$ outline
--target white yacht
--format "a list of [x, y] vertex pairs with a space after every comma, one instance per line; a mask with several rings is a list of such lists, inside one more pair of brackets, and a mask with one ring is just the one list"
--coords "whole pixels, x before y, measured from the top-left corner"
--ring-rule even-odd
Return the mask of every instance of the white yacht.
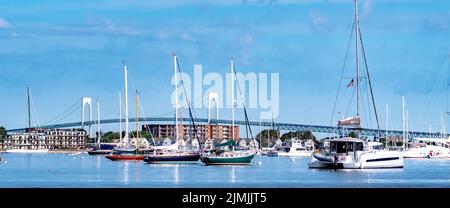
[[450, 156], [450, 138], [446, 139], [426, 138], [413, 138], [417, 142], [411, 143], [409, 144], [409, 148], [403, 152], [404, 158], [449, 158]]
[[343, 169], [364, 169], [387, 168], [403, 168], [404, 165], [402, 152], [384, 150], [382, 144], [378, 142], [366, 142], [362, 139], [345, 137], [345, 138], [329, 139], [325, 140], [322, 150], [314, 152], [311, 156], [308, 165], [311, 168], [320, 168]]
[[303, 141], [299, 139], [295, 138], [294, 138], [284, 143], [286, 144], [276, 150], [269, 151], [268, 154], [270, 156], [278, 156], [299, 157], [306, 157], [310, 156], [313, 151], [314, 147], [310, 145], [308, 146], [303, 144]]

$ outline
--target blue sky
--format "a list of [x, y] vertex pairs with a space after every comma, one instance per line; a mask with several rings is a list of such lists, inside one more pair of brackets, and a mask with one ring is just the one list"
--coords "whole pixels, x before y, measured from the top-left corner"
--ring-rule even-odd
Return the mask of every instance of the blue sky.
[[[175, 51], [178, 55], [184, 72], [192, 72], [194, 64], [202, 64], [204, 73], [211, 72], [226, 73], [229, 68], [229, 58], [234, 56], [239, 72], [276, 72], [280, 74], [280, 113], [276, 121], [329, 125], [330, 118], [353, 20], [353, 0], [305, 0], [295, 1], [291, 0], [203, 1], [199, 0], [187, 1], [60, 1], [52, 0], [30, 1], [17, 1], [1, 0], [0, 5], [0, 75], [0, 124], [9, 128], [26, 126], [26, 86], [30, 86], [36, 110], [41, 124], [62, 112], [82, 96], [90, 96], [101, 101], [103, 118], [117, 117], [117, 92], [123, 88], [121, 65], [123, 59], [130, 68], [131, 83], [130, 88], [140, 90], [146, 116], [158, 116], [173, 110], [170, 102], [172, 67], [171, 53]], [[392, 128], [401, 129], [401, 96], [406, 96], [411, 126], [416, 130], [427, 130], [430, 124], [435, 131], [440, 129], [440, 112], [446, 112], [446, 77], [441, 85], [437, 84], [450, 52], [450, 1], [404, 0], [364, 0], [360, 2], [361, 27], [376, 100], [381, 109], [382, 126], [384, 126], [384, 106], [388, 103], [391, 113]], [[344, 86], [337, 111], [345, 112], [350, 98], [351, 91]], [[345, 74], [352, 77], [354, 69], [354, 53], [352, 46]], [[76, 112], [60, 122], [79, 121], [81, 112]], [[253, 108], [250, 113], [251, 120], [257, 120], [258, 110]], [[206, 117], [206, 109], [197, 109], [198, 117]], [[222, 110], [220, 118], [230, 118], [228, 111]], [[34, 115], [33, 124], [38, 119]]]

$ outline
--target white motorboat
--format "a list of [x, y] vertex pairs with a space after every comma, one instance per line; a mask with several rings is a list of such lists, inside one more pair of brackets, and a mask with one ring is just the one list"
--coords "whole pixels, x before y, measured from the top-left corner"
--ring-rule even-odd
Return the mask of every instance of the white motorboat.
[[402, 152], [384, 150], [382, 144], [378, 142], [365, 142], [364, 140], [356, 138], [347, 138], [331, 139], [324, 140], [324, 147], [320, 151], [312, 153], [308, 166], [312, 168], [348, 169], [364, 169], [387, 168], [403, 168], [404, 165]]
[[307, 146], [303, 144], [302, 140], [301, 140], [294, 138], [284, 143], [286, 144], [276, 150], [269, 151], [268, 155], [271, 156], [278, 156], [299, 157], [306, 157], [310, 156], [313, 151], [314, 146], [311, 146], [307, 147]]
[[404, 159], [405, 158], [446, 158], [450, 157], [450, 138], [446, 139], [428, 138], [416, 138], [412, 139], [419, 142], [415, 143], [411, 143], [409, 144], [409, 148], [403, 152]]
[[77, 156], [83, 154], [83, 152], [76, 152], [72, 153], [68, 153], [67, 156]]
[[8, 153], [48, 153], [49, 150], [47, 149], [9, 149], [4, 152]]

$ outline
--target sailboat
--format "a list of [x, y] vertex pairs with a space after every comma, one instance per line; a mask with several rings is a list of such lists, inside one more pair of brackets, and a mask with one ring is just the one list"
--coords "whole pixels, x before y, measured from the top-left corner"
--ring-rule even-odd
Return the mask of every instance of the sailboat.
[[[213, 150], [207, 151], [201, 155], [200, 160], [206, 165], [246, 165], [250, 164], [253, 158], [257, 153], [253, 150], [236, 150], [235, 133], [234, 128], [235, 130], [234, 110], [235, 106], [234, 85], [235, 73], [234, 62], [231, 58], [231, 81], [232, 113], [232, 137], [230, 141], [221, 144], [215, 145]], [[247, 113], [246, 109], [243, 103], [246, 124], [249, 129], [251, 135], [251, 129], [249, 125]], [[237, 82], [239, 90], [239, 82]], [[227, 151], [231, 148], [231, 151]], [[241, 94], [242, 97], [242, 91]]]
[[129, 128], [128, 105], [128, 88], [127, 73], [128, 75], [127, 67], [128, 66], [124, 65], [125, 79], [125, 121], [126, 125], [125, 130], [125, 139], [124, 137], [125, 148], [115, 148], [110, 154], [105, 156], [106, 158], [114, 161], [125, 160], [142, 160], [144, 159], [144, 155], [139, 150], [138, 117], [138, 101], [137, 90], [136, 93], [136, 138], [135, 147], [131, 147], [130, 143], [129, 132]]
[[49, 150], [46, 148], [41, 148], [41, 143], [44, 143], [45, 137], [46, 136], [36, 131], [38, 129], [33, 129], [31, 126], [31, 110], [30, 95], [30, 91], [28, 86], [27, 88], [27, 97], [28, 117], [28, 129], [25, 130], [23, 138], [26, 139], [29, 137], [36, 136], [36, 139], [38, 139], [38, 148], [34, 149], [28, 145], [20, 146], [16, 149], [8, 149], [4, 152], [9, 153], [48, 153]]
[[[311, 154], [309, 163], [308, 164], [309, 168], [351, 169], [361, 169], [384, 168], [403, 168], [404, 165], [402, 152], [394, 151], [388, 151], [383, 149], [383, 144], [378, 142], [368, 142], [360, 138], [344, 137], [340, 138], [325, 139], [323, 142], [323, 147], [318, 151]], [[364, 59], [367, 78], [369, 84], [375, 116], [379, 130], [379, 126], [378, 117], [373, 96], [369, 73], [365, 56], [364, 48], [362, 44], [362, 38], [359, 27], [358, 6], [358, 0], [355, 0], [355, 15], [354, 17], [356, 48], [356, 116], [346, 118], [338, 122], [338, 127], [343, 127], [350, 128], [356, 131], [361, 130], [359, 112], [360, 87], [359, 66], [358, 39], [360, 39]], [[378, 132], [378, 138], [380, 138], [380, 130]], [[353, 80], [351, 82], [353, 86]]]
[[112, 148], [108, 148], [108, 146], [102, 145], [101, 142], [101, 138], [100, 115], [100, 103], [101, 102], [97, 101], [97, 133], [98, 131], [96, 147], [94, 147], [90, 149], [87, 151], [89, 155], [100, 155], [109, 154], [112, 152]]
[[[153, 149], [153, 154], [148, 154], [144, 156], [144, 161], [150, 164], [157, 163], [184, 163], [197, 162], [200, 157], [200, 152], [193, 150], [179, 150], [179, 145], [178, 110], [178, 85], [179, 81], [177, 75], [179, 72], [177, 57], [174, 52], [173, 56], [174, 66], [175, 90], [175, 135], [174, 133], [175, 140], [175, 144], [168, 146], [155, 146]], [[187, 103], [188, 103], [189, 111], [193, 126], [195, 127], [192, 116], [192, 110], [189, 101], [185, 95]], [[183, 87], [184, 87], [183, 81], [182, 83]]]

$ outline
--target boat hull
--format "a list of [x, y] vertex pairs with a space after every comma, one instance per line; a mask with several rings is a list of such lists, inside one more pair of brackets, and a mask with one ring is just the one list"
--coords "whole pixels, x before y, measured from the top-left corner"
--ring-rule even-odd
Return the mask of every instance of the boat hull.
[[381, 152], [374, 152], [362, 154], [360, 158], [356, 161], [353, 161], [351, 157], [347, 157], [346, 159], [342, 160], [338, 160], [334, 158], [325, 156], [319, 153], [313, 153], [310, 158], [310, 162], [308, 164], [308, 168], [331, 169], [388, 169], [403, 168], [404, 166], [403, 156], [401, 152], [379, 151]]
[[197, 162], [200, 158], [200, 154], [194, 154], [178, 155], [174, 154], [176, 155], [145, 155], [144, 159], [143, 160], [148, 163], [150, 164], [161, 163], [190, 163]]
[[200, 160], [206, 165], [246, 165], [250, 164], [254, 156], [254, 154], [252, 154], [250, 155], [238, 157], [230, 157], [210, 156], [204, 156], [200, 157]]
[[134, 161], [132, 160], [137, 161], [142, 160], [144, 159], [144, 155], [108, 155], [104, 156], [108, 159], [109, 159], [113, 161], [117, 161], [126, 160], [131, 161], [129, 160]]
[[109, 154], [113, 151], [111, 150], [89, 150], [91, 151], [87, 151], [89, 155], [104, 155]]

